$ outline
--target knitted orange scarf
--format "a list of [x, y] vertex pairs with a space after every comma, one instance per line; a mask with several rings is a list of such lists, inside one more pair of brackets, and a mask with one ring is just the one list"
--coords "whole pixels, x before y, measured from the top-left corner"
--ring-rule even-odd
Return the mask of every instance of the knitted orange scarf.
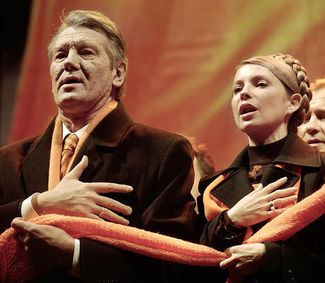
[[[57, 215], [45, 215], [32, 220], [33, 223], [52, 225], [61, 228], [75, 238], [90, 238], [114, 246], [118, 248], [158, 259], [192, 265], [203, 266], [216, 266], [228, 256], [224, 253], [205, 246], [188, 242], [182, 240], [143, 230], [134, 227], [122, 226], [118, 224], [76, 217], [72, 217]], [[269, 222], [246, 241], [246, 243], [255, 243], [260, 242], [285, 240], [287, 239], [324, 214], [325, 210], [325, 184], [322, 188], [300, 202]], [[19, 240], [16, 239], [14, 229], [10, 228], [0, 235], [0, 274], [1, 282], [24, 282], [46, 271], [32, 265], [28, 256]]]

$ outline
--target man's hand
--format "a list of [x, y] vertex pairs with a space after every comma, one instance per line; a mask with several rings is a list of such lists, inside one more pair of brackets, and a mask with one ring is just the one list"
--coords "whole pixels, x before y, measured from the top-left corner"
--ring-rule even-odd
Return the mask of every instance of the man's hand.
[[76, 167], [67, 174], [53, 190], [47, 191], [40, 194], [37, 196], [38, 209], [35, 210], [41, 210], [41, 214], [48, 214], [53, 213], [72, 216], [81, 216], [100, 220], [104, 219], [113, 222], [128, 225], [129, 221], [125, 218], [124, 218], [114, 212], [119, 212], [125, 215], [130, 215], [132, 212], [132, 208], [113, 199], [101, 195], [99, 194], [112, 192], [125, 193], [130, 193], [133, 189], [131, 186], [113, 183], [99, 182], [86, 183], [79, 181], [81, 175], [88, 165], [88, 159], [85, 155]]
[[12, 222], [11, 226], [16, 232], [19, 240], [23, 243], [25, 251], [36, 266], [40, 266], [48, 268], [53, 268], [57, 266], [66, 266], [70, 271], [71, 267], [74, 249], [74, 239], [63, 230], [59, 228], [47, 225], [40, 225], [24, 221], [20, 218], [15, 218]]
[[[228, 269], [230, 273], [230, 278], [236, 278], [241, 277], [245, 275], [257, 272], [261, 267], [264, 261], [265, 251], [265, 245], [260, 243], [256, 243], [252, 244], [244, 244], [235, 246], [228, 248], [225, 252], [231, 256], [221, 262], [220, 263], [220, 268], [224, 269]], [[236, 282], [234, 279], [230, 282]]]
[[297, 192], [297, 188], [293, 187], [282, 189], [277, 189], [287, 182], [286, 176], [264, 187], [261, 185], [255, 190], [244, 197], [226, 212], [233, 225], [237, 227], [248, 227], [274, 217], [285, 211], [286, 209], [295, 204], [297, 198], [296, 194]]

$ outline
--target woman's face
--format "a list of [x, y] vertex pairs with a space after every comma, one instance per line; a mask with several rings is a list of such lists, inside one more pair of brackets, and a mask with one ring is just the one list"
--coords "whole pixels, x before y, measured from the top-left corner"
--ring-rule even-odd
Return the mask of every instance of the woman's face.
[[266, 68], [259, 65], [249, 64], [245, 64], [239, 68], [235, 74], [234, 78], [232, 102], [232, 107], [234, 118], [238, 128], [244, 132], [249, 136], [249, 144], [254, 145], [271, 143], [284, 137], [287, 135], [287, 127], [292, 105], [286, 89], [277, 77], [270, 71]]

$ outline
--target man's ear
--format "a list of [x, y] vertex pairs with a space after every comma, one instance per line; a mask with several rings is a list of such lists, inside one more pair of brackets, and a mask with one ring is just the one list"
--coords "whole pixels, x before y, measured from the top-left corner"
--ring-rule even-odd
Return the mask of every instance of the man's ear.
[[296, 93], [292, 95], [291, 94], [290, 99], [289, 112], [293, 113], [294, 112], [298, 109], [299, 109], [300, 106], [302, 101], [302, 96], [298, 93]]
[[113, 84], [113, 86], [117, 88], [122, 86], [124, 82], [126, 74], [126, 68], [127, 70], [126, 63], [124, 62], [120, 62], [115, 68], [115, 72], [112, 84]]

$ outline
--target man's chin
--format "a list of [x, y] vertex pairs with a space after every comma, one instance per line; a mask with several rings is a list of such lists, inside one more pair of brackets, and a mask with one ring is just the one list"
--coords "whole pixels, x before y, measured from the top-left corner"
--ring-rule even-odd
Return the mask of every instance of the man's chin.
[[80, 96], [75, 93], [66, 93], [68, 94], [64, 94], [59, 97], [57, 105], [61, 108], [62, 107], [70, 107], [77, 106], [83, 103], [83, 102]]

